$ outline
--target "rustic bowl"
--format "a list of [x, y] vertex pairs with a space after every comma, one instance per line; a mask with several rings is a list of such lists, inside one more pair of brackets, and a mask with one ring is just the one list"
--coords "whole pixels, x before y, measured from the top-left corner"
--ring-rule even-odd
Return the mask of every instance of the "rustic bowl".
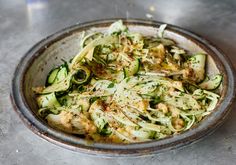
[[[82, 153], [107, 157], [121, 156], [125, 157], [147, 155], [159, 153], [163, 151], [180, 147], [192, 143], [214, 131], [225, 119], [230, 110], [231, 105], [235, 94], [235, 82], [231, 63], [225, 55], [210, 43], [204, 39], [188, 31], [172, 25], [168, 25], [165, 36], [174, 40], [182, 47], [192, 53], [199, 52], [204, 52], [208, 54], [207, 67], [206, 66], [208, 74], [220, 73], [224, 75], [223, 83], [220, 89], [221, 98], [217, 106], [212, 113], [201, 121], [198, 125], [186, 132], [157, 141], [146, 142], [131, 144], [107, 144], [103, 143], [89, 142], [83, 139], [70, 134], [65, 133], [50, 127], [44, 120], [37, 116], [37, 104], [31, 87], [39, 86], [43, 86], [45, 82], [46, 76], [51, 68], [59, 64], [63, 63], [62, 60], [68, 60], [74, 56], [79, 50], [79, 44], [81, 37], [83, 31], [105, 31], [109, 25], [118, 19], [111, 19], [78, 24], [60, 31], [42, 40], [29, 50], [21, 60], [16, 69], [13, 77], [11, 95], [12, 102], [16, 111], [25, 124], [35, 133], [48, 141], [63, 147]], [[146, 35], [157, 35], [157, 29], [161, 23], [156, 21], [134, 20], [124, 20], [124, 23], [129, 27], [131, 31], [135, 31], [140, 32]]]

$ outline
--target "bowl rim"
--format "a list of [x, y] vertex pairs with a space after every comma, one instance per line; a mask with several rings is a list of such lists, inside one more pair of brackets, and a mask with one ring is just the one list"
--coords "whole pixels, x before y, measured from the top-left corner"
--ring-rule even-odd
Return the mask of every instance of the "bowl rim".
[[58, 39], [66, 34], [71, 33], [79, 29], [95, 27], [102, 25], [107, 25], [120, 19], [124, 21], [125, 24], [138, 25], [157, 27], [164, 23], [158, 21], [138, 19], [130, 19], [114, 18], [112, 19], [107, 19], [99, 20], [76, 24], [61, 30], [43, 39], [34, 45], [21, 59], [15, 70], [12, 79], [10, 97], [14, 109], [28, 128], [44, 139], [55, 144], [74, 151], [91, 155], [110, 157], [114, 157], [141, 156], [159, 153], [167, 150], [176, 148], [195, 142], [201, 138], [211, 133], [222, 124], [230, 110], [230, 107], [233, 102], [235, 95], [235, 84], [234, 71], [231, 63], [227, 56], [225, 56], [222, 52], [206, 39], [189, 31], [174, 25], [168, 24], [167, 29], [171, 31], [179, 34], [192, 40], [196, 43], [215, 54], [217, 59], [224, 68], [227, 82], [226, 83], [227, 87], [225, 93], [224, 100], [208, 118], [197, 127], [182, 133], [176, 136], [155, 141], [129, 144], [119, 144], [97, 143], [98, 142], [88, 143], [88, 141], [46, 126], [35, 116], [25, 102], [22, 92], [22, 86], [24, 75], [29, 64], [29, 61], [38, 56], [37, 51], [49, 43]]

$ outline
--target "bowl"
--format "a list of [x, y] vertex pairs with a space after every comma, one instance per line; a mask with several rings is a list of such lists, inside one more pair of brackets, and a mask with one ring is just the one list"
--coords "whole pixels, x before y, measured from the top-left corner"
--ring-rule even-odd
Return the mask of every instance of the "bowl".
[[[213, 112], [202, 120], [202, 121], [191, 129], [178, 135], [171, 136], [161, 140], [130, 144], [108, 144], [88, 141], [80, 137], [57, 130], [51, 127], [42, 119], [37, 114], [37, 105], [32, 87], [44, 85], [46, 77], [51, 68], [64, 62], [61, 60], [68, 60], [75, 56], [80, 49], [79, 44], [83, 31], [105, 31], [109, 25], [118, 19], [109, 19], [84, 23], [75, 25], [62, 30], [45, 38], [30, 49], [21, 60], [16, 69], [12, 80], [11, 99], [15, 110], [25, 124], [29, 128], [35, 133], [48, 141], [71, 150], [92, 155], [107, 157], [126, 157], [147, 155], [159, 153], [168, 150], [177, 148], [194, 142], [213, 132], [215, 129], [221, 125], [230, 111], [230, 107], [233, 101], [235, 93], [235, 81], [232, 66], [228, 58], [218, 49], [206, 40], [186, 30], [172, 25], [168, 25], [165, 36], [175, 41], [183, 48], [192, 53], [200, 52], [208, 54], [206, 69], [208, 74], [214, 74], [219, 73], [223, 74], [223, 83], [220, 89], [220, 100]], [[159, 27], [162, 23], [154, 21], [150, 21], [133, 19], [134, 20], [123, 20], [130, 30], [140, 32], [146, 35], [156, 35]]]

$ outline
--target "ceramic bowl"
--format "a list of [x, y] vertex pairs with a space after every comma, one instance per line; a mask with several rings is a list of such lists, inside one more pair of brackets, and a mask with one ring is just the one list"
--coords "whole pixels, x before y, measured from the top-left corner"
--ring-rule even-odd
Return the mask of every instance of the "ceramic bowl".
[[[68, 60], [77, 54], [80, 49], [79, 44], [83, 31], [87, 32], [92, 31], [105, 31], [109, 25], [118, 19], [111, 19], [78, 24], [62, 30], [42, 40], [29, 50], [21, 60], [15, 71], [12, 81], [11, 99], [15, 110], [26, 125], [35, 133], [48, 141], [68, 149], [91, 155], [97, 155], [107, 157], [121, 156], [125, 157], [147, 155], [159, 153], [168, 150], [176, 148], [192, 143], [209, 134], [222, 124], [230, 110], [231, 105], [235, 94], [235, 82], [233, 74], [232, 66], [227, 57], [213, 45], [204, 39], [186, 30], [172, 25], [168, 25], [165, 36], [177, 42], [179, 46], [187, 50], [191, 53], [203, 52], [208, 54], [206, 69], [208, 74], [220, 73], [224, 75], [222, 85], [220, 89], [220, 100], [213, 112], [208, 116], [204, 118], [201, 122], [191, 129], [178, 135], [171, 136], [161, 140], [146, 142], [131, 144], [111, 144], [92, 142], [87, 141], [74, 135], [65, 133], [50, 127], [46, 122], [37, 115], [37, 104], [31, 87], [43, 86], [45, 82], [46, 76], [53, 67], [63, 63], [63, 60]], [[123, 20], [130, 30], [139, 32], [145, 35], [157, 35], [158, 28], [161, 23], [156, 21], [134, 20]]]

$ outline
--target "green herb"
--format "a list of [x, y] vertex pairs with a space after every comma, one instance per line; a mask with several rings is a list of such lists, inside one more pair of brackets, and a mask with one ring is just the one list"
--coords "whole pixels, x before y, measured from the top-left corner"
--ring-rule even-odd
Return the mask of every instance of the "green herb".
[[157, 132], [155, 131], [150, 131], [150, 133], [149, 138], [152, 139], [156, 139], [156, 136]]
[[114, 83], [110, 83], [107, 87], [108, 88], [112, 88], [116, 85]]
[[77, 90], [81, 93], [86, 91], [86, 88], [82, 85], [80, 86], [78, 86]]
[[92, 99], [91, 97], [89, 101], [90, 103], [91, 104], [96, 101], [99, 97], [93, 97]]
[[161, 98], [158, 96], [153, 96], [152, 98], [151, 96], [151, 101], [148, 103], [150, 103], [150, 107], [155, 108], [155, 105], [161, 102]]
[[107, 136], [111, 134], [112, 133], [110, 129], [109, 131], [109, 127], [107, 126], [109, 126], [107, 122], [104, 126], [99, 132], [100, 135]]

